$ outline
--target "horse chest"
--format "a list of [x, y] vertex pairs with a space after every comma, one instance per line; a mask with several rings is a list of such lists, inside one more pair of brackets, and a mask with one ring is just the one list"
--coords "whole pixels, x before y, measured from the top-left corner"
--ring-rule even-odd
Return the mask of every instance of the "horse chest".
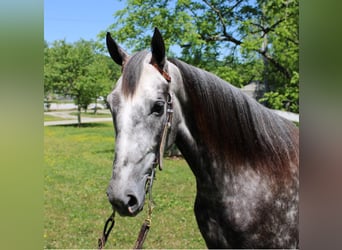
[[[200, 230], [209, 248], [260, 248], [267, 247], [271, 248], [279, 246], [284, 247], [289, 246], [289, 241], [296, 232], [290, 229], [288, 225], [295, 222], [294, 218], [298, 210], [296, 206], [290, 207], [286, 195], [283, 198], [271, 192], [270, 183], [267, 179], [261, 179], [255, 172], [251, 171], [240, 174], [233, 179], [227, 177], [221, 176], [221, 183], [225, 188], [218, 188], [214, 185], [198, 185], [198, 191], [195, 206], [195, 213]], [[289, 211], [283, 214], [285, 206]], [[283, 224], [285, 226], [278, 226]]]

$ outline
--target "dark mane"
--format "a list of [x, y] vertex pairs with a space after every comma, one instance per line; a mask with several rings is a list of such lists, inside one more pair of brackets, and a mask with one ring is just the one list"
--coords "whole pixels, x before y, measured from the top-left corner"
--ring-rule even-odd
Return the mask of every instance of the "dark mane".
[[123, 68], [122, 83], [122, 91], [125, 97], [133, 96], [137, 87], [141, 73], [143, 65], [143, 60], [146, 56], [148, 53], [148, 51], [140, 51], [132, 56], [124, 66]]
[[191, 126], [196, 126], [200, 137], [201, 145], [205, 145], [207, 151], [215, 158], [221, 157], [222, 162], [225, 162], [230, 165], [239, 166], [248, 164], [258, 171], [266, 171], [271, 174], [284, 177], [289, 175], [291, 161], [297, 163], [298, 159], [298, 138], [299, 134], [298, 129], [292, 122], [285, 120], [246, 95], [239, 89], [233, 86], [212, 74], [175, 59], [168, 60], [176, 65], [181, 73], [186, 90], [192, 104], [194, 117], [194, 124]]

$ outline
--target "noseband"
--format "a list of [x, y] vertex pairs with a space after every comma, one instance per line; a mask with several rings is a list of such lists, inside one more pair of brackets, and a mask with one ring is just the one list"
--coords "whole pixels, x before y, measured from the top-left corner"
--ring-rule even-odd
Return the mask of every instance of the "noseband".
[[[152, 193], [152, 189], [153, 181], [155, 177], [155, 170], [158, 164], [160, 170], [164, 169], [163, 168], [163, 157], [168, 135], [171, 127], [173, 115], [173, 105], [172, 94], [170, 91], [170, 86], [169, 87], [169, 91], [167, 94], [167, 104], [166, 119], [164, 125], [160, 143], [159, 144], [159, 149], [156, 154], [156, 158], [152, 166], [152, 170], [150, 175], [146, 184], [146, 194], [148, 193], [149, 197], [148, 204], [148, 215], [143, 224], [140, 231], [137, 239], [133, 248], [134, 249], [142, 249], [143, 244], [145, 240], [151, 225], [151, 219], [153, 207]], [[102, 237], [98, 239], [98, 249], [103, 249], [110, 233], [115, 224], [115, 219], [114, 221], [115, 214], [115, 210], [113, 212], [106, 222], [103, 230]], [[151, 63], [158, 71], [170, 85], [171, 82], [171, 76], [163, 69], [159, 65], [155, 63]]]

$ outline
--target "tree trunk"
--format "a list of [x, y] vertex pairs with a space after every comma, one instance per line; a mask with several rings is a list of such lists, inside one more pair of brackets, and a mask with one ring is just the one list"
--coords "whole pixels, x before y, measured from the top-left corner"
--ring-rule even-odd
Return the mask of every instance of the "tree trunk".
[[[263, 76], [264, 92], [269, 92], [270, 90], [268, 80], [268, 71], [269, 63], [267, 59], [263, 56], [264, 69]], [[267, 34], [264, 35], [264, 36], [261, 50], [266, 52], [267, 51], [267, 47], [268, 43]]]
[[97, 112], [97, 98], [95, 98], [95, 103], [94, 110], [94, 114], [98, 113]]
[[81, 125], [81, 106], [82, 105], [78, 104], [78, 111], [77, 115], [78, 121], [78, 127], [82, 126]]

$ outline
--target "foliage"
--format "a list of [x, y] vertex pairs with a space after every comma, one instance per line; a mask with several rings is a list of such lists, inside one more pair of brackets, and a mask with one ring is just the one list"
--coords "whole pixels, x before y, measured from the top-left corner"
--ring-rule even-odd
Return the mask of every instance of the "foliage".
[[[97, 52], [97, 43], [90, 41], [81, 40], [73, 44], [66, 43], [65, 40], [60, 40], [54, 42], [50, 48], [45, 42], [44, 55], [45, 55], [44, 72], [44, 92], [46, 99], [50, 94], [55, 93], [65, 96], [69, 96], [73, 98], [75, 103], [78, 107], [79, 112], [82, 108], [85, 109], [92, 101], [96, 101], [101, 96], [106, 96], [109, 91], [110, 91], [113, 72], [116, 72], [111, 65], [112, 63], [109, 58]], [[80, 114], [79, 114], [79, 124], [80, 122]]]
[[[111, 176], [114, 147], [113, 149], [114, 132], [112, 123], [102, 123], [98, 124], [82, 125], [83, 129], [78, 129], [73, 126], [44, 127], [44, 249], [94, 249], [97, 245], [97, 239], [101, 235], [105, 221], [112, 211], [106, 195], [106, 189]], [[205, 243], [201, 236], [196, 223], [193, 210], [196, 186], [194, 176], [184, 160], [180, 159], [173, 160], [165, 159], [165, 166], [163, 171], [157, 173], [157, 178], [153, 186], [153, 196], [155, 204], [152, 217], [152, 226], [143, 247], [158, 249], [194, 248], [201, 249], [205, 248]], [[146, 215], [145, 210], [133, 218], [116, 216], [116, 224], [108, 239], [105, 249], [128, 249], [133, 246]]]
[[265, 101], [269, 103], [275, 109], [282, 110], [285, 106], [285, 110], [291, 110], [292, 112], [299, 113], [299, 102], [298, 104], [299, 97], [299, 88], [298, 90], [299, 74], [295, 71], [291, 80], [290, 83], [281, 88], [278, 88], [278, 92], [272, 91], [265, 93], [264, 97], [259, 100], [261, 101]]
[[[184, 61], [212, 72], [235, 85], [240, 86], [245, 85], [252, 81], [258, 81], [264, 83], [266, 91], [270, 92], [264, 99], [270, 107], [276, 104], [279, 108], [294, 111], [298, 110], [298, 95], [289, 92], [298, 93], [298, 81], [294, 83], [293, 79], [298, 79], [298, 51], [299, 37], [298, 33], [299, 1], [295, 0], [243, 1], [239, 0], [228, 1], [206, 0], [197, 1], [193, 0], [164, 1], [150, 0], [143, 1], [137, 0], [126, 0], [127, 7], [114, 13], [115, 21], [110, 27], [112, 35], [117, 41], [134, 50], [141, 50], [149, 47], [153, 27], [158, 27], [162, 32], [167, 48], [169, 48], [168, 55], [181, 57]], [[276, 103], [273, 97], [275, 92], [280, 101]], [[104, 37], [104, 31], [101, 36]]]

